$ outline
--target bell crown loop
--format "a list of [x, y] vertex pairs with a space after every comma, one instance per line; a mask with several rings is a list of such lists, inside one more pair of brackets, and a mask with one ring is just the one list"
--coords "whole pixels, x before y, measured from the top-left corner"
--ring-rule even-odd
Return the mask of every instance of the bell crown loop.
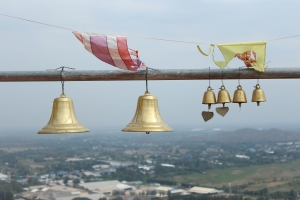
[[215, 89], [211, 88], [211, 86], [208, 86], [207, 91], [211, 91]]

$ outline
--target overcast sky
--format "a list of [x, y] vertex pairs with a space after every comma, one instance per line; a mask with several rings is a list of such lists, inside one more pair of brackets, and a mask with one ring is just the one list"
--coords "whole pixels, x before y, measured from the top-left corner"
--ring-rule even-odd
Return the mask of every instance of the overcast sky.
[[[192, 41], [207, 43], [226, 43], [267, 40], [300, 34], [299, 15], [300, 2], [296, 0], [292, 1], [251, 0], [192, 0], [188, 1], [166, 0], [122, 0], [74, 1], [0, 0], [0, 13], [38, 21], [76, 30], [98, 33]], [[228, 104], [230, 111], [224, 118], [215, 113], [214, 119], [205, 123], [200, 113], [208, 107], [202, 104], [202, 98], [209, 81], [149, 81], [149, 91], [157, 97], [161, 114], [166, 123], [175, 128], [182, 126], [192, 129], [197, 128], [254, 127], [279, 127], [285, 124], [298, 124], [300, 111], [299, 100], [299, 80], [260, 80], [261, 86], [265, 92], [267, 101], [258, 106], [250, 101], [256, 80], [241, 80], [241, 84], [247, 93], [248, 103], [243, 105], [240, 112], [237, 104]], [[73, 35], [71, 31], [46, 26], [0, 16], [0, 66], [2, 71], [23, 71], [52, 69], [64, 66], [75, 68], [79, 70], [108, 70], [117, 69], [101, 61], [85, 50], [83, 46]], [[92, 130], [100, 129], [109, 126], [116, 130], [120, 130], [130, 122], [135, 112], [138, 97], [144, 93], [146, 84], [142, 81], [114, 81], [110, 82], [65, 82], [65, 94], [73, 99], [77, 116], [81, 123]], [[53, 99], [60, 96], [61, 90], [60, 82], [16, 82], [12, 83], [1, 83], [0, 108], [0, 126], [4, 129], [20, 130], [29, 128], [38, 131], [47, 124], [50, 117]], [[150, 67], [160, 69], [201, 69], [208, 68], [217, 69], [210, 57], [204, 57], [199, 53], [195, 44], [176, 43], [141, 39], [128, 37], [129, 48], [138, 49], [141, 59]], [[300, 36], [290, 39], [268, 42], [266, 61], [271, 61], [268, 68], [279, 68], [300, 67]], [[238, 84], [238, 80], [224, 80], [225, 86], [232, 96]], [[229, 64], [229, 68], [237, 68], [243, 64], [237, 59]], [[216, 93], [222, 81], [216, 80], [210, 82]], [[205, 51], [209, 45], [201, 45]]]

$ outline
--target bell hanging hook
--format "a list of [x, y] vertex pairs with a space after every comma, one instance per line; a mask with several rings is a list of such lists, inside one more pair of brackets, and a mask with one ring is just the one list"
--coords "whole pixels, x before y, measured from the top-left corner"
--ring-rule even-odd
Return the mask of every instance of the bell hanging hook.
[[238, 83], [240, 86], [240, 78], [241, 76], [240, 71], [241, 67], [239, 67], [239, 74]]
[[148, 94], [148, 67], [146, 67], [146, 91]]
[[223, 68], [221, 69], [222, 71], [221, 81], [222, 85], [224, 85], [223, 80]]
[[75, 68], [71, 68], [63, 66], [58, 68], [57, 68], [54, 70], [59, 70], [60, 68], [60, 76], [62, 87], [62, 94], [64, 94], [64, 83], [65, 81], [63, 79], [63, 72], [65, 68], [68, 69], [75, 70]]
[[146, 82], [146, 91], [148, 94], [148, 69], [154, 70], [158, 72], [159, 70], [152, 68], [146, 67], [146, 72], [145, 76]]
[[210, 66], [209, 68], [209, 88], [210, 86]]

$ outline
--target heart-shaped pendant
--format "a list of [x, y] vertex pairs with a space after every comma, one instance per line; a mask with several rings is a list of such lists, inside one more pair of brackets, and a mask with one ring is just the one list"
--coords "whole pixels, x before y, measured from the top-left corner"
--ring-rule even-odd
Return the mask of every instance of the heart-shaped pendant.
[[203, 111], [202, 114], [202, 116], [205, 122], [206, 122], [213, 118], [214, 114], [213, 112]]
[[218, 107], [217, 109], [216, 107], [216, 112], [220, 115], [224, 117], [227, 113], [229, 111], [229, 107]]

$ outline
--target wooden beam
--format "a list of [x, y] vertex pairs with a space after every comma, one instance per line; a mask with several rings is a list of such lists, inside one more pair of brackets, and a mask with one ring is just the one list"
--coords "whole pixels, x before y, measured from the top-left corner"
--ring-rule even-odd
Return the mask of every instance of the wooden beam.
[[[239, 70], [240, 69], [224, 69], [222, 74], [222, 69], [210, 69], [210, 77], [209, 74], [209, 68], [205, 69], [159, 69], [158, 71], [149, 69], [148, 72], [148, 80], [207, 80], [210, 78], [211, 80], [222, 79], [240, 79], [261, 79], [293, 79], [300, 78], [300, 68], [268, 68], [264, 73], [260, 73], [252, 69], [248, 69], [244, 68]], [[63, 70], [62, 76], [64, 81], [122, 81], [145, 80], [146, 70], [139, 70], [135, 72], [119, 70]], [[0, 72], [0, 82], [24, 82], [47, 81], [61, 81], [61, 74], [60, 70], [50, 70], [48, 71], [4, 71]]]

